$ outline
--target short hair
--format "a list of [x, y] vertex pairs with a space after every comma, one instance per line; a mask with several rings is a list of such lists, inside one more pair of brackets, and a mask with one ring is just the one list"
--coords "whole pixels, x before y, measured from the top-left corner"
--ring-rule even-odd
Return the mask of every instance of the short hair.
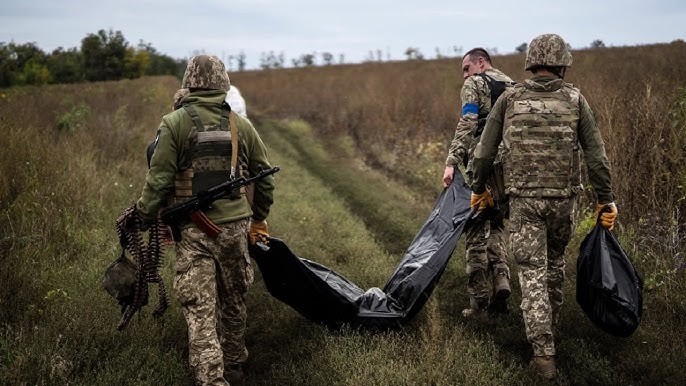
[[463, 57], [463, 59], [467, 56], [469, 55], [473, 61], [480, 57], [490, 64], [492, 64], [491, 59], [489, 54], [485, 49], [480, 47], [476, 47], [468, 51]]

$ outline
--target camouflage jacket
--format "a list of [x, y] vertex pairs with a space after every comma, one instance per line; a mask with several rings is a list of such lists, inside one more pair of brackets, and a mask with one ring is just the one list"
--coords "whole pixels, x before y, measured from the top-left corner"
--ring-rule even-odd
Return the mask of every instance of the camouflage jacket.
[[[579, 92], [579, 116], [577, 124], [577, 137], [583, 151], [585, 162], [587, 166], [590, 183], [594, 188], [600, 203], [608, 203], [614, 200], [612, 189], [610, 166], [605, 150], [604, 143], [595, 121], [594, 115], [586, 99]], [[490, 113], [479, 143], [475, 151], [473, 166], [473, 174], [472, 190], [478, 194], [484, 191], [487, 178], [497, 153], [499, 144], [503, 141], [504, 122], [506, 115], [511, 108], [516, 90], [506, 90], [497, 102]], [[523, 87], [536, 91], [554, 91], [564, 87], [573, 87], [565, 83], [559, 78], [536, 76], [524, 82]], [[505, 143], [505, 151], [509, 150]]]
[[[479, 135], [476, 135], [479, 121], [479, 116], [486, 116], [491, 110], [491, 91], [487, 83], [484, 78], [478, 75], [474, 75], [467, 78], [462, 87], [460, 96], [462, 104], [460, 118], [455, 131], [454, 138], [451, 143], [446, 161], [446, 166], [457, 166], [463, 164], [463, 160], [467, 155], [470, 165], [473, 156], [473, 152], [479, 139]], [[510, 78], [498, 69], [490, 68], [483, 73], [498, 81], [513, 82]], [[471, 169], [469, 163], [467, 169]]]
[[[137, 202], [137, 209], [142, 216], [149, 218], [154, 217], [160, 209], [166, 205], [169, 197], [173, 194], [176, 174], [190, 164], [189, 143], [194, 124], [186, 109], [181, 108], [164, 116], [158, 130], [158, 140], [145, 181], [144, 187], [140, 198]], [[252, 216], [257, 221], [265, 219], [269, 212], [273, 199], [274, 179], [271, 175], [256, 182], [252, 209], [244, 194], [238, 199], [218, 199], [205, 213], [216, 225]], [[266, 148], [254, 127], [246, 118], [236, 114], [236, 119], [241, 155], [247, 165], [247, 176], [252, 176], [258, 173], [261, 168], [270, 168], [267, 157]], [[183, 100], [191, 105], [198, 113], [204, 125], [218, 125], [221, 115], [221, 107], [226, 95], [225, 92], [213, 90], [192, 93]], [[226, 153], [230, 153], [229, 147]]]

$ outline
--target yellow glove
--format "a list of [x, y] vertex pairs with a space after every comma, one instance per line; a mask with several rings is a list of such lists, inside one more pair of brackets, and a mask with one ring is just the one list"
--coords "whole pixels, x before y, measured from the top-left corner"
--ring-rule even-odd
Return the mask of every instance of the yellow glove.
[[[610, 230], [613, 230], [615, 221], [617, 217], [618, 213], [617, 208], [614, 202], [606, 204], [599, 204], [596, 206], [595, 213], [597, 219], [600, 212], [599, 222], [601, 222], [602, 226]], [[605, 211], [602, 210], [606, 207], [610, 209]]]
[[254, 221], [251, 221], [249, 231], [249, 240], [252, 245], [254, 245], [258, 242], [262, 242], [264, 244], [268, 244], [267, 238], [269, 235], [268, 230], [268, 226], [266, 220], [263, 220], [258, 222]]
[[483, 193], [479, 194], [473, 193], [471, 195], [470, 206], [473, 207], [478, 205], [480, 210], [484, 209], [488, 207], [494, 207], [495, 205], [492, 197], [490, 192], [487, 188]]

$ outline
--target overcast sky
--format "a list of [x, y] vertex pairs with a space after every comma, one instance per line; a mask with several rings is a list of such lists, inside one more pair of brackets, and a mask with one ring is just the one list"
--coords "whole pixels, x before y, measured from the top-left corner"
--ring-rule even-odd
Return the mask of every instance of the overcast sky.
[[593, 40], [600, 39], [608, 46], [666, 43], [678, 39], [686, 39], [686, 0], [589, 0], [532, 2], [528, 1], [388, 0], [206, 0], [202, 1], [158, 0], [34, 0], [30, 1], [0, 0], [0, 42], [20, 44], [34, 42], [47, 53], [58, 47], [79, 49], [82, 38], [101, 29], [121, 31], [128, 42], [135, 46], [141, 39], [162, 53], [177, 58], [187, 58], [198, 52], [214, 54], [224, 59], [244, 51], [249, 68], [258, 68], [262, 52], [284, 53], [288, 67], [292, 59], [306, 53], [317, 53], [317, 64], [321, 61], [321, 52], [331, 52], [337, 62], [343, 53], [346, 62], [361, 62], [380, 49], [383, 59], [402, 60], [407, 47], [416, 47], [428, 58], [436, 57], [436, 47], [444, 55], [456, 56], [454, 47], [460, 47], [465, 51], [476, 46], [496, 48], [499, 53], [510, 53], [519, 45], [542, 33], [558, 33], [575, 48], [587, 47]]

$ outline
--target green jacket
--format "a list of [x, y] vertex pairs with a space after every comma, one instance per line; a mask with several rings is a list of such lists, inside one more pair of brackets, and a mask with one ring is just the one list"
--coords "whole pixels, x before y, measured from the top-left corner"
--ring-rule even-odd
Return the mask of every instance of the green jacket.
[[[588, 169], [589, 180], [597, 195], [599, 203], [608, 203], [614, 201], [612, 189], [610, 165], [606, 155], [604, 143], [595, 121], [594, 115], [586, 99], [580, 94], [579, 101], [579, 119], [577, 127], [577, 134], [579, 143], [583, 149], [584, 159]], [[498, 100], [490, 113], [479, 143], [476, 148], [473, 166], [474, 176], [471, 188], [476, 193], [482, 193], [485, 189], [486, 180], [496, 156], [499, 145], [503, 138], [503, 123], [513, 95], [515, 90], [507, 90]], [[562, 88], [564, 83], [561, 79], [552, 77], [535, 76], [525, 82], [525, 87], [535, 90], [546, 91], [553, 91]]]
[[[170, 195], [174, 195], [174, 182], [177, 171], [187, 168], [190, 164], [189, 138], [194, 125], [191, 117], [185, 109], [181, 108], [164, 116], [158, 130], [157, 146], [152, 157], [141, 196], [137, 202], [137, 210], [144, 218], [154, 218], [160, 209], [166, 206]], [[255, 221], [262, 221], [268, 216], [273, 200], [274, 176], [268, 176], [256, 182], [252, 209], [245, 195], [237, 199], [222, 199], [215, 201], [205, 213], [214, 223], [221, 224], [252, 216]], [[239, 134], [240, 158], [247, 162], [247, 176], [255, 176], [261, 168], [270, 168], [265, 145], [250, 121], [235, 113], [237, 129]], [[221, 109], [226, 93], [218, 90], [193, 92], [183, 100], [196, 110], [204, 126], [218, 125], [221, 117]], [[232, 150], [227, 147], [227, 155]]]

